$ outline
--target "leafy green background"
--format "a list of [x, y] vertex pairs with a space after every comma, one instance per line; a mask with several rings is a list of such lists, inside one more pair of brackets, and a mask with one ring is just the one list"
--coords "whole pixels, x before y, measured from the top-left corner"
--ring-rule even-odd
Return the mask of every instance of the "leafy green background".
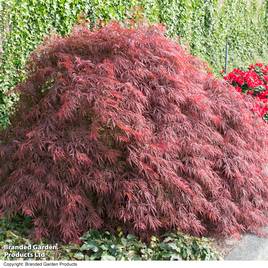
[[25, 64], [30, 52], [40, 44], [46, 35], [55, 32], [64, 35], [70, 32], [71, 28], [79, 19], [81, 15], [90, 20], [90, 26], [106, 23], [111, 20], [125, 21], [126, 19], [145, 20], [151, 23], [163, 23], [167, 28], [167, 34], [175, 39], [180, 35], [179, 42], [187, 46], [192, 53], [206, 60], [216, 73], [224, 67], [224, 52], [227, 39], [229, 46], [229, 70], [235, 66], [245, 66], [257, 60], [267, 61], [268, 23], [268, 1], [252, 0], [248, 1], [240, 0], [116, 0], [0, 0], [0, 39], [2, 50], [0, 58], [0, 126], [5, 127], [9, 124], [9, 114], [17, 98], [15, 94], [6, 95], [7, 91], [15, 86], [25, 75]]

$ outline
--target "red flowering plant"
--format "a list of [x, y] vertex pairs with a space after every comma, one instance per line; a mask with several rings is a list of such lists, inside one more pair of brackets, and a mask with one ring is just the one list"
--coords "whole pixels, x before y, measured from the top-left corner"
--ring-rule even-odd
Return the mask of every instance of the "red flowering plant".
[[254, 107], [254, 111], [262, 117], [266, 121], [268, 121], [268, 66], [261, 63], [255, 63], [257, 64], [252, 64], [245, 70], [236, 68], [228, 74], [224, 76], [224, 79], [233, 85], [238, 92], [240, 92], [251, 95], [257, 98], [258, 101], [256, 106]]

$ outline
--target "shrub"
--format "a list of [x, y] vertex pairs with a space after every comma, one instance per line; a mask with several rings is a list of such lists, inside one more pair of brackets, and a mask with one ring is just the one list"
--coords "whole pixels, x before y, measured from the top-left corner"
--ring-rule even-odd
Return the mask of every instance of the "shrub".
[[247, 70], [236, 68], [228, 74], [224, 76], [224, 79], [233, 85], [238, 92], [245, 93], [255, 97], [258, 101], [253, 110], [258, 113], [266, 121], [268, 121], [268, 65], [265, 66], [261, 63], [256, 63], [249, 66]]
[[91, 33], [87, 28], [76, 28], [70, 36], [65, 38], [52, 37], [33, 54], [28, 65], [29, 73], [27, 79], [16, 88], [20, 93], [20, 102], [12, 121], [12, 126], [1, 133], [0, 156], [1, 179], [0, 196], [1, 213], [9, 215], [20, 213], [33, 218], [36, 239], [51, 237], [65, 241], [75, 241], [88, 229], [108, 228], [113, 231], [119, 224], [127, 232], [133, 233], [144, 239], [155, 233], [172, 230], [177, 230], [196, 235], [216, 234], [221, 236], [246, 231], [256, 231], [258, 227], [267, 223], [266, 211], [268, 203], [268, 180], [261, 173], [262, 166], [268, 161], [267, 146], [268, 129], [264, 122], [249, 111], [250, 101], [245, 100], [224, 81], [218, 80], [206, 72], [204, 64], [184, 51], [180, 46], [165, 37], [160, 27], [125, 29], [115, 23]]

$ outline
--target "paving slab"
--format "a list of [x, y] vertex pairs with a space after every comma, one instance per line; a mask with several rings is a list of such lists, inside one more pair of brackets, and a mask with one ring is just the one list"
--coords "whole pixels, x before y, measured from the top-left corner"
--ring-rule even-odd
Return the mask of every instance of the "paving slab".
[[[242, 238], [225, 258], [225, 260], [268, 260], [268, 238], [260, 237], [251, 234], [247, 234]], [[264, 232], [268, 233], [268, 227], [264, 228]]]

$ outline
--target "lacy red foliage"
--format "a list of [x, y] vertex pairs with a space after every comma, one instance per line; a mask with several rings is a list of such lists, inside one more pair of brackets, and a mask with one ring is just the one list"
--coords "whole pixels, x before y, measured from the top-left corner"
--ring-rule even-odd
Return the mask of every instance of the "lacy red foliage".
[[35, 238], [50, 237], [73, 242], [85, 231], [91, 228], [115, 228], [120, 225], [126, 230], [142, 236], [161, 231], [178, 229], [184, 232], [199, 235], [215, 234], [228, 235], [246, 231], [256, 231], [258, 227], [267, 223], [268, 193], [268, 178], [261, 173], [264, 164], [268, 161], [267, 146], [268, 126], [250, 111], [251, 102], [232, 89], [225, 81], [216, 79], [207, 73], [202, 62], [187, 53], [178, 45], [165, 37], [160, 27], [125, 29], [116, 24], [111, 24], [99, 30], [91, 32], [85, 28], [76, 28], [70, 36], [65, 38], [55, 37], [51, 38], [31, 56], [28, 79], [17, 88], [21, 93], [21, 99], [11, 127], [1, 134], [0, 155], [1, 180], [0, 195], [0, 207], [3, 214], [21, 213], [32, 217], [35, 227]]

